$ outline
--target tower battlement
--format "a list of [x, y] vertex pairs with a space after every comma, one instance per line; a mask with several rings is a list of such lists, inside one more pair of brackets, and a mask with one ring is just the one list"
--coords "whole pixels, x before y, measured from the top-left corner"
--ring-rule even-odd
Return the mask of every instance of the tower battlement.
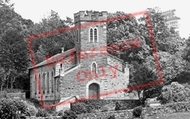
[[81, 21], [87, 22], [91, 22], [103, 20], [106, 20], [108, 15], [107, 11], [100, 11], [102, 12], [96, 11], [79, 11], [79, 12], [74, 14], [74, 22], [77, 23]]

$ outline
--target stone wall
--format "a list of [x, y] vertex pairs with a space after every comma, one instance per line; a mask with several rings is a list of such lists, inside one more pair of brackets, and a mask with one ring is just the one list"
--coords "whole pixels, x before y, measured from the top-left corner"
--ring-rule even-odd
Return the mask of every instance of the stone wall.
[[146, 107], [148, 108], [144, 109], [144, 112], [142, 112], [148, 116], [150, 116], [156, 114], [164, 114], [168, 113], [166, 114], [171, 113], [184, 112], [188, 111], [189, 113], [190, 109], [190, 102], [178, 102], [174, 103], [170, 103], [165, 105], [163, 105], [156, 107]]
[[[146, 118], [146, 117], [151, 116], [157, 114], [166, 114], [182, 112], [190, 112], [190, 102], [179, 102], [175, 103], [172, 103], [164, 105], [162, 105], [158, 107], [147, 107], [143, 108], [142, 116]], [[82, 114], [78, 115], [78, 118], [76, 119], [105, 119], [110, 116], [113, 115], [115, 115], [116, 119], [130, 119], [132, 116], [132, 111], [134, 110], [120, 110], [118, 111], [114, 111], [102, 112], [98, 112]]]
[[86, 101], [78, 102], [71, 104], [71, 110], [76, 110], [77, 107], [78, 109], [80, 105], [82, 109], [83, 107], [84, 109], [84, 106], [88, 108], [88, 105], [91, 109], [91, 111], [94, 110], [103, 111], [107, 110], [108, 111], [114, 111], [116, 107], [116, 103], [119, 103], [120, 107], [119, 105], [119, 110], [126, 110], [133, 109], [135, 107], [140, 106], [140, 101], [138, 100], [88, 100]]
[[25, 99], [26, 98], [26, 94], [24, 93], [8, 93], [6, 94], [8, 98], [18, 98]]
[[78, 115], [78, 118], [76, 119], [106, 119], [110, 116], [115, 115], [116, 119], [130, 119], [128, 118], [132, 117], [132, 110], [118, 110], [120, 111], [115, 111], [101, 112], [90, 113]]

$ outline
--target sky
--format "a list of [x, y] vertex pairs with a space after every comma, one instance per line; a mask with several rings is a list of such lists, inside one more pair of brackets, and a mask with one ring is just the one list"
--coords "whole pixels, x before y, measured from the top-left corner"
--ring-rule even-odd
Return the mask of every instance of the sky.
[[126, 13], [134, 13], [143, 11], [149, 8], [159, 7], [162, 11], [173, 10], [171, 9], [176, 9], [176, 13], [175, 11], [176, 16], [180, 17], [181, 18], [178, 23], [179, 23], [179, 26], [180, 36], [183, 37], [187, 38], [189, 36], [190, 32], [189, 28], [190, 26], [190, 17], [189, 13], [190, 9], [188, 0], [116, 0], [118, 1], [110, 0], [92, 0], [94, 1], [86, 0], [11, 0], [11, 3], [14, 3], [14, 8], [16, 12], [26, 19], [30, 19], [34, 22], [38, 22], [44, 17], [49, 15], [51, 10], [52, 10], [58, 13], [61, 18], [64, 19], [67, 17], [69, 17], [73, 19], [73, 14], [78, 12], [79, 11], [91, 10], [100, 11], [106, 11], [111, 12], [122, 11]]

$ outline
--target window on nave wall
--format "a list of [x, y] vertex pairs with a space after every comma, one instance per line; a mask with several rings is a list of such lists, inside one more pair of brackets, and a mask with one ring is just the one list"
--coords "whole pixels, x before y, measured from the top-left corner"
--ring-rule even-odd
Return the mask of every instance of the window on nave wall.
[[54, 72], [53, 71], [51, 72], [52, 76], [51, 74], [52, 78], [51, 76], [52, 80], [51, 79], [52, 83], [51, 81], [52, 85], [52, 94], [54, 91]]
[[42, 81], [43, 84], [43, 88], [42, 86], [43, 92], [44, 94], [45, 92], [45, 73], [43, 73], [43, 78], [42, 76], [43, 82]]
[[[37, 81], [37, 77], [38, 77], [35, 73], [35, 80], [34, 78], [35, 82], [35, 85], [34, 83], [35, 87], [35, 94], [39, 93], [38, 92], [38, 88], [37, 87], [38, 85], [36, 84], [39, 84], [35, 81]], [[39, 80], [39, 79], [38, 78], [38, 80]]]
[[[39, 74], [39, 83], [41, 84], [39, 84], [42, 88], [42, 81], [40, 73]], [[38, 91], [40, 95], [40, 90], [38, 90]]]
[[97, 43], [98, 41], [98, 37], [97, 34], [98, 36], [97, 29], [97, 28], [94, 28], [94, 42]]
[[93, 40], [93, 30], [94, 29], [90, 28], [90, 41], [92, 44]]
[[49, 82], [50, 84], [49, 80], [50, 80], [49, 76], [49, 72], [47, 72], [47, 93], [49, 93]]

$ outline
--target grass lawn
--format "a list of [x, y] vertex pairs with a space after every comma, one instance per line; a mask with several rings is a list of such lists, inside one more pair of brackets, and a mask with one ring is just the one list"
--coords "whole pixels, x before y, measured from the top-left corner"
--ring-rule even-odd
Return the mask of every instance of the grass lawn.
[[184, 112], [182, 113], [174, 113], [170, 114], [156, 115], [146, 118], [149, 119], [190, 119], [190, 112]]

